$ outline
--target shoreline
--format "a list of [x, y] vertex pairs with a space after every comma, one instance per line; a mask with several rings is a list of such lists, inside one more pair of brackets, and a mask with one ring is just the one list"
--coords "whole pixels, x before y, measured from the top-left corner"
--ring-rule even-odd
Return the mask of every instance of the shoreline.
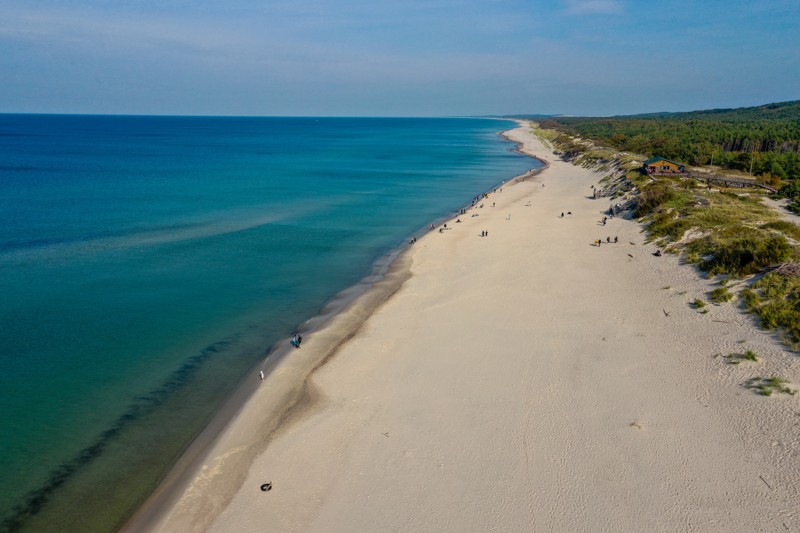
[[[703, 315], [688, 304], [716, 287], [674, 256], [654, 257], [638, 222], [619, 218], [600, 224], [606, 203], [593, 201], [588, 191], [603, 175], [553, 158], [525, 127], [512, 130], [523, 150], [539, 153], [551, 165], [534, 180], [518, 181], [493, 197], [499, 208], [475, 209], [442, 235], [430, 231], [403, 254], [411, 272], [391, 297], [362, 318], [356, 333], [337, 345], [339, 357], [327, 357], [307, 379], [301, 402], [283, 418], [279, 430], [264, 435], [250, 427], [263, 417], [256, 397], [249, 401], [164, 516], [147, 526], [150, 531], [261, 531], [268, 523], [273, 529], [344, 531], [403, 530], [686, 530], [719, 531], [790, 530], [800, 525], [795, 503], [800, 497], [800, 428], [796, 426], [797, 396], [760, 397], [746, 385], [755, 375], [785, 375], [794, 385], [800, 381], [800, 362], [770, 333], [761, 330], [733, 304], [713, 306]], [[754, 349], [761, 359], [757, 364], [730, 365], [722, 353]], [[237, 449], [235, 441], [252, 445], [253, 459], [238, 473]], [[621, 237], [618, 244], [591, 245], [607, 234]], [[267, 481], [275, 485], [268, 494], [257, 488]]]
[[[334, 333], [321, 348], [316, 348], [314, 356], [303, 362], [296, 371], [302, 378], [282, 392], [277, 404], [267, 407], [272, 411], [259, 429], [267, 434], [266, 441], [288, 419], [310, 402], [307, 381], [310, 375], [335, 355], [340, 347], [355, 335], [373, 312], [391, 298], [411, 275], [409, 253], [414, 246], [407, 241], [430, 234], [429, 225], [439, 226], [457, 218], [460, 210], [468, 210], [472, 205], [466, 204], [456, 210], [435, 219], [412, 234], [400, 245], [377, 259], [373, 265], [372, 272], [353, 285], [342, 290], [323, 306], [318, 314], [298, 326], [295, 332], [304, 336], [304, 351], [308, 353], [309, 339], [333, 328]], [[254, 366], [218, 411], [187, 447], [153, 493], [123, 525], [119, 531], [145, 531], [163, 519], [202, 469], [202, 464], [233, 420], [238, 417], [261, 387], [276, 379], [274, 375], [289, 354], [296, 356], [300, 352], [292, 348], [287, 337], [271, 347], [259, 365]], [[522, 150], [522, 143], [508, 137], [504, 131], [497, 133], [504, 141], [516, 143], [512, 151], [538, 161], [542, 166], [502, 181], [476, 196], [481, 197], [503, 186], [517, 183], [536, 176], [549, 166], [548, 162]], [[251, 377], [261, 371], [266, 375], [264, 381], [257, 381]], [[523, 122], [512, 120], [519, 126]], [[347, 322], [343, 327], [339, 322]]]
[[[156, 490], [119, 531], [146, 531], [166, 514], [199, 473], [212, 448], [217, 444], [231, 421], [238, 418], [260, 388], [276, 381], [275, 374], [283, 363], [298, 368], [283, 369], [282, 375], [306, 375], [301, 379], [285, 378], [274, 405], [263, 405], [271, 412], [259, 427], [259, 432], [265, 432], [267, 441], [271, 434], [279, 429], [283, 422], [308, 401], [306, 386], [307, 377], [334, 355], [339, 346], [351, 338], [373, 310], [400, 288], [409, 274], [408, 265], [403, 262], [403, 248], [388, 254], [396, 257], [375, 269], [383, 273], [374, 272], [355, 285], [341, 291], [315, 316], [299, 326], [296, 331], [305, 336], [303, 349], [296, 350], [290, 346], [288, 338], [282, 340], [267, 353], [263, 363], [253, 368], [211, 420], [192, 441]], [[314, 350], [315, 357], [306, 358], [299, 364], [295, 361], [287, 363], [287, 355], [298, 356], [303, 352], [307, 355], [310, 337], [315, 337], [329, 328], [337, 328], [336, 319], [351, 322], [348, 328], [339, 332], [338, 338], [327, 339], [326, 348]], [[258, 370], [265, 372], [264, 382], [257, 381]], [[378, 281], [366, 281], [374, 277], [379, 277]]]

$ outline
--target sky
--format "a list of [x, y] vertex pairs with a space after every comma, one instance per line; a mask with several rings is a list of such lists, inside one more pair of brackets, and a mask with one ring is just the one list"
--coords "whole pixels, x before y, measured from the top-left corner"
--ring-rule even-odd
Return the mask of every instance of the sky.
[[785, 0], [287, 0], [0, 0], [0, 112], [204, 115], [315, 116], [462, 116], [536, 113], [598, 116], [745, 106], [800, 99], [800, 1]]

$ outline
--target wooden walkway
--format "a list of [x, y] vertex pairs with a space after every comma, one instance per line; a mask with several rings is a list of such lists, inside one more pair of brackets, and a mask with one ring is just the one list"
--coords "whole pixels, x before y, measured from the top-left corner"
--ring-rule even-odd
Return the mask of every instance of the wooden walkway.
[[777, 192], [777, 189], [749, 178], [739, 178], [727, 176], [689, 172], [685, 172], [680, 174], [672, 173], [653, 173], [648, 175], [655, 176], [669, 176], [694, 179], [711, 185], [715, 185], [723, 187], [744, 188], [760, 188], [768, 190], [774, 193]]

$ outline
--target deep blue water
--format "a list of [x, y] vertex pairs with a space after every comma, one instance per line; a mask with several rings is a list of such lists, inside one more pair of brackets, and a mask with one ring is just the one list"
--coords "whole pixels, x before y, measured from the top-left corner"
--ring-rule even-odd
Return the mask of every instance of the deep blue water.
[[508, 121], [473, 119], [221, 118], [0, 115], [0, 489], [0, 529], [34, 528], [82, 529], [91, 517], [100, 529], [116, 526], [139, 503], [221, 401], [277, 340], [287, 337], [295, 326], [316, 314], [329, 298], [369, 273], [372, 263], [429, 222], [467, 203], [473, 196], [535, 165], [533, 161], [515, 153], [495, 134], [512, 126]]

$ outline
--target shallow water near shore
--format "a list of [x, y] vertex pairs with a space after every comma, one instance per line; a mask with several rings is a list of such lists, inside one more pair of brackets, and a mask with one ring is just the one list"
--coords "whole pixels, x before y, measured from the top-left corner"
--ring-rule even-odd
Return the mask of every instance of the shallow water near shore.
[[496, 135], [511, 122], [479, 119], [416, 119], [119, 117], [0, 115], [0, 321], [0, 392], [3, 408], [0, 422], [0, 530], [113, 530], [138, 506], [213, 412], [269, 349], [339, 292], [370, 273], [373, 263], [427, 223], [469, 202], [477, 194], [536, 165]]

